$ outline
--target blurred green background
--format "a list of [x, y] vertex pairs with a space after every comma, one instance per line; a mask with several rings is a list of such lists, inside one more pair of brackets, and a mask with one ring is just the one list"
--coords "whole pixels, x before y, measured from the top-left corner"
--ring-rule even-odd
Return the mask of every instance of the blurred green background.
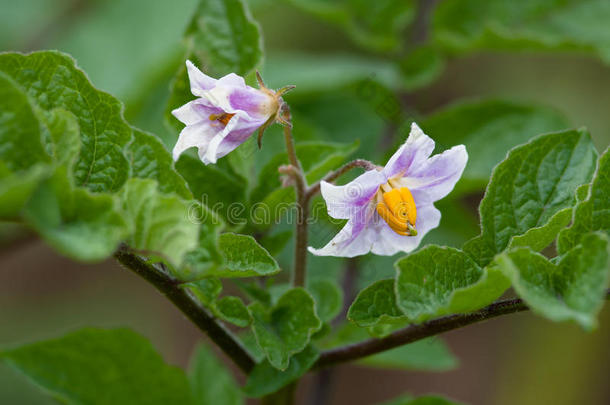
[[[265, 64], [260, 68], [269, 86], [298, 85], [286, 99], [294, 109], [296, 141], [322, 139], [343, 142], [361, 141], [355, 155], [382, 161], [391, 147], [405, 138], [400, 126], [412, 119], [422, 120], [457, 101], [491, 98], [544, 105], [576, 127], [588, 126], [600, 151], [610, 143], [610, 66], [584, 49], [556, 52], [508, 49], [489, 51], [482, 45], [467, 51], [448, 51], [439, 57], [434, 49], [418, 48], [434, 35], [430, 20], [440, 2], [423, 0], [402, 12], [383, 9], [384, 0], [365, 7], [387, 25], [371, 25], [366, 16], [357, 15], [354, 22], [362, 30], [348, 29], [330, 10], [322, 20], [299, 1], [248, 0], [248, 4], [264, 33]], [[346, 365], [320, 377], [309, 376], [299, 389], [300, 403], [320, 403], [320, 381], [325, 380], [327, 404], [365, 404], [379, 402], [404, 392], [419, 393], [438, 392], [469, 404], [610, 404], [607, 376], [610, 371], [610, 308], [600, 315], [600, 328], [590, 335], [571, 325], [553, 324], [527, 313], [515, 315], [450, 333], [445, 337], [461, 364], [456, 370], [439, 373], [378, 370]], [[0, 50], [56, 49], [72, 54], [96, 86], [125, 102], [127, 119], [141, 128], [156, 133], [170, 148], [176, 137], [163, 121], [170, 81], [183, 61], [184, 47], [181, 38], [198, 0], [153, 1], [137, 0], [0, 0]], [[113, 262], [87, 266], [59, 257], [40, 242], [5, 224], [0, 249], [0, 346], [57, 336], [81, 326], [129, 326], [149, 337], [171, 363], [184, 365], [200, 334], [161, 295]], [[442, 203], [443, 223], [427, 240], [457, 246], [477, 233], [476, 212], [482, 186], [463, 184], [458, 198]], [[0, 365], [0, 404], [52, 404], [41, 392], [6, 367]], [[359, 286], [392, 274], [392, 258], [366, 259], [359, 261]], [[315, 278], [342, 272], [341, 260], [312, 258], [309, 268]], [[266, 134], [263, 149], [254, 156], [259, 167], [282, 147], [277, 129]], [[416, 22], [396, 32], [404, 48], [393, 50], [393, 27], [403, 19]], [[331, 235], [322, 228], [313, 227], [311, 244], [321, 246]], [[454, 145], [451, 133], [429, 135], [442, 137], [441, 147]], [[291, 265], [288, 251], [280, 258], [283, 268]], [[486, 158], [471, 154], [471, 165]], [[379, 34], [374, 41], [361, 31]], [[610, 26], [598, 35], [610, 36]]]

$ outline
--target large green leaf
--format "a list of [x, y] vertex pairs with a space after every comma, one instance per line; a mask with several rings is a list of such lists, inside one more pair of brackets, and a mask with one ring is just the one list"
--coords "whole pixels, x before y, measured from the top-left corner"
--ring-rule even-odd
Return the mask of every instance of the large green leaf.
[[571, 228], [563, 230], [559, 235], [557, 244], [559, 253], [564, 253], [580, 242], [582, 235], [591, 231], [602, 231], [610, 235], [610, 149], [607, 149], [599, 159], [595, 176], [589, 189], [583, 187], [580, 191], [588, 191], [586, 199], [580, 200], [574, 210], [573, 223]]
[[610, 15], [610, 4], [604, 0], [535, 0], [529, 1], [449, 0], [441, 3], [435, 13], [434, 24], [434, 38], [442, 45], [452, 51], [461, 52], [483, 49], [532, 50], [540, 49], [585, 51], [597, 54], [606, 61], [610, 61], [610, 36], [606, 23]]
[[395, 286], [397, 305], [409, 320], [419, 322], [434, 317], [449, 314], [470, 312], [488, 305], [500, 296], [509, 286], [508, 280], [498, 271], [494, 269], [482, 269], [465, 253], [456, 249], [430, 245], [397, 261], [395, 265], [397, 269], [396, 282]]
[[94, 194], [84, 188], [76, 188], [71, 184], [67, 169], [59, 166], [51, 176], [42, 183], [34, 193], [24, 209], [24, 217], [27, 223], [32, 227], [51, 245], [62, 253], [77, 260], [90, 261], [102, 260], [110, 256], [128, 233], [128, 226], [122, 216], [117, 199], [114, 195], [100, 193]]
[[415, 16], [415, 2], [411, 0], [381, 0], [374, 2], [362, 0], [346, 0], [329, 2], [322, 0], [288, 0], [294, 5], [322, 19], [326, 20], [343, 28], [354, 41], [363, 46], [377, 50], [391, 50], [399, 48], [401, 44], [402, 32]]
[[238, 405], [244, 403], [244, 399], [240, 389], [230, 372], [225, 366], [205, 345], [201, 344], [196, 347], [190, 361], [188, 376], [194, 400], [194, 405]]
[[545, 107], [513, 102], [497, 100], [484, 100], [457, 103], [439, 111], [421, 121], [421, 125], [425, 132], [434, 138], [438, 150], [445, 150], [456, 144], [464, 144], [468, 150], [469, 162], [463, 174], [463, 178], [479, 187], [487, 183], [494, 167], [505, 158], [507, 150], [526, 142], [538, 134], [562, 130], [569, 126], [565, 117], [556, 111]]
[[153, 135], [135, 128], [133, 132], [134, 136], [133, 140], [126, 150], [127, 156], [130, 162], [131, 173], [131, 177], [156, 180], [159, 185], [159, 190], [164, 193], [174, 193], [183, 198], [188, 199], [193, 198], [184, 179], [176, 171], [173, 167], [172, 157], [166, 149], [160, 140]]
[[129, 179], [123, 188], [121, 194], [121, 199], [125, 218], [131, 225], [131, 233], [128, 244], [134, 249], [165, 258], [174, 266], [180, 266], [186, 253], [197, 246], [199, 225], [188, 216], [189, 208], [189, 203], [173, 195], [165, 195], [160, 192], [156, 181], [147, 179]]
[[525, 248], [520, 248], [500, 254], [494, 262], [503, 273], [510, 278], [514, 289], [533, 311], [554, 321], [573, 320], [589, 331], [597, 325], [596, 315], [601, 308], [610, 280], [610, 255], [607, 237], [601, 233], [591, 233], [582, 237], [581, 243], [562, 256], [558, 263], [554, 264], [543, 256]]
[[265, 354], [267, 359], [272, 366], [281, 370], [286, 370], [293, 355], [302, 351], [308, 344], [312, 335], [321, 328], [322, 324], [315, 311], [315, 302], [312, 296], [305, 290], [301, 288], [295, 288], [284, 293], [273, 307], [268, 308], [259, 302], [254, 302], [248, 307], [253, 320], [252, 328], [258, 344]]
[[81, 149], [74, 173], [77, 186], [84, 186], [93, 191], [116, 191], [122, 186], [129, 174], [128, 163], [122, 150], [132, 137], [132, 131], [123, 118], [121, 103], [108, 94], [95, 89], [81, 70], [77, 68], [73, 59], [67, 55], [52, 51], [43, 51], [26, 55], [13, 53], [0, 54], [0, 71], [11, 77], [28, 95], [39, 108], [46, 110], [61, 108], [72, 113], [76, 117], [81, 134]]
[[262, 362], [257, 364], [248, 377], [244, 390], [246, 394], [251, 397], [261, 397], [275, 392], [284, 386], [296, 380], [305, 374], [313, 365], [320, 355], [314, 347], [309, 345], [304, 350], [290, 358], [290, 363], [287, 369], [283, 371], [276, 368], [270, 364], [268, 360]]
[[176, 403], [188, 404], [192, 402], [187, 380], [181, 369], [167, 365], [146, 339], [130, 330], [122, 329], [109, 330], [93, 329], [83, 329], [60, 338], [26, 345], [0, 352], [0, 357], [9, 364], [22, 372], [33, 381], [47, 390], [60, 402], [72, 404], [91, 404], [108, 405], [133, 403], [160, 404]]
[[464, 249], [476, 259], [479, 264], [484, 265], [490, 262], [495, 254], [501, 252], [509, 246], [513, 238], [524, 234], [533, 228], [542, 228], [536, 231], [537, 238], [523, 238], [515, 243], [522, 246], [530, 239], [536, 240], [536, 247], [542, 246], [541, 239], [548, 245], [554, 240], [560, 228], [557, 224], [567, 214], [559, 212], [574, 205], [576, 189], [582, 184], [589, 182], [594, 171], [597, 154], [588, 132], [580, 129], [539, 136], [528, 143], [511, 150], [505, 160], [495, 168], [484, 198], [480, 205], [482, 234], [465, 244]]

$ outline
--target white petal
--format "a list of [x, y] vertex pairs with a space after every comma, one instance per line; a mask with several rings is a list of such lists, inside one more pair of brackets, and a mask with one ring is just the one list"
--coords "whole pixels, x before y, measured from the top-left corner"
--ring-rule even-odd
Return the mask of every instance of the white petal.
[[385, 166], [383, 171], [388, 178], [392, 177], [400, 173], [408, 172], [412, 169], [415, 169], [425, 163], [426, 159], [430, 156], [434, 149], [435, 145], [434, 141], [423, 132], [416, 123], [412, 123], [410, 134], [405, 142], [394, 154]]
[[324, 181], [321, 182], [321, 193], [326, 203], [329, 215], [334, 218], [341, 219], [348, 219], [353, 215], [356, 209], [369, 201], [373, 197], [379, 186], [387, 181], [383, 174], [376, 170], [371, 170], [364, 173], [345, 185], [337, 186]]
[[197, 68], [191, 61], [187, 60], [186, 63], [188, 76], [189, 78], [191, 89], [192, 94], [198, 96], [202, 96], [204, 92], [213, 88], [216, 84], [217, 80], [210, 77], [206, 75]]
[[209, 121], [200, 121], [202, 122], [192, 125], [188, 125], [181, 131], [177, 142], [173, 149], [172, 153], [174, 161], [177, 161], [181, 154], [186, 150], [192, 147], [197, 147], [200, 151], [206, 149], [210, 141], [216, 133], [217, 129], [211, 126]]

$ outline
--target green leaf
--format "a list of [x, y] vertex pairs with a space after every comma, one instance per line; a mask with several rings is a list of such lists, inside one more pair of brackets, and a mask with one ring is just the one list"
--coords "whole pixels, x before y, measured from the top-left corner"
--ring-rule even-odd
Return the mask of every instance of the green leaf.
[[[212, 207], [215, 213], [225, 219], [228, 225], [241, 225], [246, 222], [247, 213], [245, 209], [234, 209], [235, 204], [246, 200], [246, 181], [241, 177], [227, 170], [223, 170], [219, 165], [204, 165], [199, 159], [183, 154], [176, 163], [176, 169], [186, 180], [191, 191], [196, 199], [209, 207]], [[243, 206], [236, 206], [239, 208]]]
[[384, 279], [376, 282], [361, 291], [353, 302], [348, 311], [347, 318], [351, 321], [362, 327], [369, 327], [381, 324], [403, 324], [407, 319], [398, 307], [396, 301], [396, 296], [393, 279]]
[[130, 223], [132, 231], [129, 241], [129, 247], [165, 258], [174, 266], [180, 266], [187, 252], [194, 249], [197, 245], [199, 228], [198, 224], [187, 215], [189, 211], [189, 204], [173, 195], [165, 195], [158, 191], [158, 185], [155, 180], [135, 179], [129, 179], [121, 192], [121, 199], [125, 218]]
[[294, 5], [307, 12], [341, 27], [359, 45], [379, 51], [397, 50], [401, 45], [402, 32], [415, 16], [415, 2], [410, 0], [381, 0], [374, 2], [370, 2], [362, 0], [346, 0], [330, 2], [322, 0], [288, 0]]
[[159, 186], [159, 190], [165, 194], [174, 193], [187, 200], [193, 197], [189, 190], [185, 180], [176, 171], [173, 167], [173, 161], [171, 156], [162, 143], [157, 137], [134, 127], [133, 132], [134, 137], [133, 140], [126, 150], [126, 154], [130, 162], [131, 172], [130, 177], [156, 180]]
[[594, 53], [606, 61], [610, 61], [610, 35], [608, 35], [606, 22], [610, 16], [610, 8], [605, 0], [542, 0], [522, 2], [511, 2], [476, 0], [449, 0], [441, 3], [435, 13], [434, 24], [434, 36], [437, 42], [453, 52], [465, 52], [483, 49], [530, 50], [542, 49], [559, 51], [568, 50]]
[[129, 172], [128, 163], [122, 150], [132, 137], [132, 132], [122, 115], [122, 104], [108, 94], [94, 88], [84, 73], [76, 67], [74, 60], [67, 55], [54, 51], [44, 51], [27, 54], [5, 53], [0, 56], [0, 71], [11, 77], [28, 95], [39, 108], [46, 110], [61, 108], [72, 113], [77, 119], [81, 135], [81, 149], [74, 173], [77, 186], [84, 187], [97, 192], [118, 190], [126, 180]]
[[[473, 256], [481, 266], [490, 262], [495, 254], [501, 252], [509, 246], [513, 237], [522, 235], [534, 228], [541, 228], [535, 231], [536, 236], [548, 241], [555, 238], [565, 214], [560, 214], [559, 218], [554, 216], [560, 211], [573, 206], [575, 202], [575, 191], [580, 185], [589, 182], [594, 170], [597, 153], [587, 131], [580, 129], [539, 136], [528, 143], [512, 149], [505, 160], [495, 168], [491, 179], [479, 208], [482, 232], [480, 236], [464, 244], [464, 250]], [[523, 237], [515, 243], [522, 244], [533, 238]]]
[[602, 306], [610, 280], [610, 256], [607, 236], [600, 233], [591, 233], [582, 237], [581, 243], [562, 256], [558, 264], [554, 264], [544, 257], [525, 248], [520, 248], [500, 254], [494, 262], [503, 273], [511, 279], [513, 287], [531, 310], [553, 321], [573, 320], [589, 331], [597, 325], [596, 316]]
[[446, 344], [440, 338], [436, 337], [421, 340], [410, 344], [405, 345], [367, 357], [360, 361], [361, 364], [374, 367], [408, 370], [429, 371], [445, 371], [453, 369], [457, 366], [458, 362], [457, 358], [452, 354]]
[[[43, 130], [35, 110], [27, 95], [12, 78], [0, 70], [0, 108], [1, 113], [0, 118], [0, 158], [4, 163], [6, 168], [12, 171], [25, 170], [39, 163], [50, 163], [50, 157], [45, 151], [43, 141]], [[3, 59], [4, 55], [0, 55], [0, 69]]]
[[244, 75], [254, 70], [262, 60], [262, 44], [258, 24], [253, 20], [245, 3], [241, 0], [201, 0], [196, 10], [190, 25], [185, 34], [186, 38], [192, 41], [192, 50], [215, 72], [222, 75], [233, 72]]
[[561, 130], [569, 126], [566, 118], [555, 110], [545, 107], [521, 103], [498, 100], [484, 100], [478, 101], [462, 102], [452, 105], [433, 114], [421, 122], [422, 129], [434, 138], [439, 152], [457, 144], [465, 144], [470, 158], [463, 175], [464, 179], [479, 187], [487, 183], [494, 167], [506, 157], [506, 151], [529, 140], [538, 134]]
[[586, 198], [579, 198], [579, 201], [574, 210], [573, 223], [571, 228], [563, 230], [559, 235], [557, 244], [559, 253], [564, 253], [579, 243], [582, 236], [586, 233], [592, 231], [602, 231], [610, 236], [610, 154], [609, 149], [607, 149], [599, 159], [595, 176], [590, 187], [584, 186], [577, 191], [588, 193]]
[[462, 405], [464, 404], [438, 396], [425, 396], [414, 398], [407, 394], [406, 394], [387, 402], [385, 402], [381, 405]]
[[288, 368], [284, 371], [279, 370], [271, 365], [267, 360], [257, 364], [248, 377], [244, 390], [247, 396], [258, 398], [275, 392], [292, 382], [297, 380], [307, 372], [313, 365], [320, 355], [314, 347], [309, 345], [304, 350], [290, 358], [290, 362]]
[[50, 393], [61, 402], [73, 404], [102, 404], [145, 403], [149, 404], [192, 403], [187, 380], [182, 370], [168, 365], [145, 338], [127, 329], [104, 330], [100, 329], [83, 329], [60, 338], [26, 345], [1, 352], [0, 357]]
[[219, 236], [219, 250], [224, 260], [223, 267], [208, 273], [221, 277], [239, 277], [266, 276], [278, 273], [280, 269], [276, 261], [263, 247], [258, 244], [254, 238], [248, 235], [242, 235], [231, 233], [225, 233]]
[[315, 311], [315, 302], [312, 296], [305, 290], [301, 288], [295, 288], [284, 293], [272, 308], [267, 308], [259, 302], [251, 303], [248, 308], [253, 319], [252, 328], [258, 344], [265, 354], [270, 364], [277, 369], [286, 370], [293, 355], [302, 351], [308, 344], [312, 335], [321, 328], [322, 324]]
[[402, 76], [404, 89], [408, 91], [412, 91], [429, 85], [441, 75], [445, 67], [445, 61], [443, 56], [436, 47], [428, 46], [421, 46], [414, 49], [405, 57], [399, 61], [399, 66]]
[[49, 151], [55, 162], [60, 165], [64, 165], [72, 169], [78, 158], [81, 146], [80, 133], [80, 128], [76, 116], [70, 112], [62, 108], [58, 108], [51, 111], [44, 119], [50, 135]]
[[245, 403], [240, 389], [230, 372], [208, 348], [203, 344], [199, 344], [196, 348], [190, 360], [188, 376], [195, 405], [239, 405]]
[[334, 282], [324, 279], [316, 279], [309, 282], [307, 288], [313, 297], [316, 304], [316, 312], [319, 318], [324, 322], [329, 322], [332, 320], [341, 312], [343, 300], [343, 293]]
[[549, 221], [543, 226], [531, 228], [522, 235], [514, 236], [511, 240], [508, 248], [521, 247], [529, 247], [535, 251], [540, 251], [551, 244], [559, 233], [570, 223], [572, 216], [572, 208], [566, 208], [559, 211], [549, 219]]
[[217, 301], [216, 305], [218, 314], [220, 315], [220, 318], [233, 324], [240, 327], [247, 327], [250, 323], [251, 319], [246, 306], [243, 302], [241, 298], [233, 296], [226, 296]]
[[456, 249], [430, 245], [415, 253], [398, 260], [395, 265], [397, 271], [395, 288], [397, 305], [408, 319], [417, 322], [447, 314], [466, 313], [479, 309], [489, 304], [499, 297], [509, 286], [508, 282], [499, 271], [492, 269], [482, 269], [465, 253]]
[[36, 189], [39, 183], [48, 175], [49, 167], [42, 165], [34, 166], [28, 170], [16, 174], [12, 173], [4, 166], [4, 162], [0, 160], [0, 219], [7, 220], [14, 220], [20, 217], [21, 212], [24, 206]]
[[33, 228], [51, 245], [60, 252], [76, 260], [89, 261], [98, 261], [109, 257], [128, 233], [128, 226], [121, 215], [118, 202], [114, 195], [98, 193], [94, 194], [85, 189], [75, 187], [71, 184], [65, 168], [59, 166], [50, 178], [44, 181], [32, 196], [24, 210], [24, 216], [27, 223]]

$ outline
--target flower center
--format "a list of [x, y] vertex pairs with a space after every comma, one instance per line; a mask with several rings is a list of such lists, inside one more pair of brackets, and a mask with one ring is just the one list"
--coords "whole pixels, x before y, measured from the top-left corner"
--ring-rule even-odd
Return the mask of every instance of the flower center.
[[393, 180], [389, 180], [388, 183], [382, 185], [377, 193], [377, 204], [376, 208], [377, 212], [391, 228], [395, 232], [400, 235], [407, 236], [413, 236], [418, 235], [415, 227], [417, 211], [413, 197], [410, 191], [407, 187], [402, 187]]
[[212, 121], [217, 121], [226, 126], [235, 114], [233, 113], [224, 113], [220, 114], [211, 114], [208, 118]]

